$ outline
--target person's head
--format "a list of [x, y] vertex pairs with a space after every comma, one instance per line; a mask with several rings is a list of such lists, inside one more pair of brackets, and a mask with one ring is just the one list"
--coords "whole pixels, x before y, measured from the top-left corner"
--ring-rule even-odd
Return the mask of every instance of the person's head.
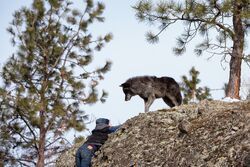
[[105, 118], [98, 118], [96, 121], [96, 125], [100, 124], [104, 124], [109, 125], [110, 124], [110, 120]]

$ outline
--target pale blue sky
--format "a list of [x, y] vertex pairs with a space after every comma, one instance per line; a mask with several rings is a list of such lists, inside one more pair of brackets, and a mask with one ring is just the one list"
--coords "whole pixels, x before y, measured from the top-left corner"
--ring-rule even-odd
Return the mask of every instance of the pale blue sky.
[[[172, 49], [176, 43], [176, 37], [182, 33], [183, 28], [182, 24], [177, 24], [169, 28], [161, 35], [159, 43], [153, 45], [148, 43], [145, 39], [145, 33], [149, 30], [156, 30], [155, 27], [138, 22], [135, 17], [135, 13], [131, 7], [137, 1], [133, 0], [109, 0], [103, 1], [106, 6], [104, 15], [106, 19], [104, 23], [91, 26], [94, 34], [104, 34], [108, 32], [112, 32], [115, 38], [99, 53], [95, 57], [93, 67], [97, 67], [99, 64], [103, 64], [105, 60], [111, 60], [113, 64], [111, 71], [105, 76], [105, 80], [100, 85], [100, 90], [104, 89], [110, 93], [106, 103], [100, 103], [90, 106], [83, 106], [88, 114], [98, 117], [105, 117], [110, 119], [114, 125], [125, 122], [126, 120], [144, 111], [144, 101], [137, 96], [126, 102], [124, 100], [124, 95], [119, 85], [129, 78], [134, 76], [145, 75], [168, 76], [172, 77], [179, 83], [182, 75], [187, 75], [193, 65], [200, 72], [201, 86], [207, 86], [213, 89], [222, 88], [223, 84], [228, 81], [228, 64], [222, 64], [227, 69], [223, 69], [220, 63], [221, 57], [215, 57], [207, 62], [209, 55], [200, 57], [195, 56], [193, 50], [195, 42], [190, 44], [185, 54], [180, 57], [174, 56]], [[1, 2], [0, 21], [1, 19], [0, 30], [1, 38], [0, 42], [1, 56], [0, 64], [1, 66], [14, 51], [10, 42], [10, 35], [5, 31], [12, 19], [12, 13], [17, 9], [24, 5], [30, 5], [31, 0], [5, 0]], [[161, 99], [157, 99], [150, 108], [151, 111], [168, 107]], [[220, 99], [224, 96], [223, 91], [212, 91], [213, 98]], [[244, 66], [242, 74], [243, 81], [248, 80], [249, 68]], [[93, 124], [87, 126], [92, 130]], [[80, 3], [80, 0], [76, 0], [72, 2]]]

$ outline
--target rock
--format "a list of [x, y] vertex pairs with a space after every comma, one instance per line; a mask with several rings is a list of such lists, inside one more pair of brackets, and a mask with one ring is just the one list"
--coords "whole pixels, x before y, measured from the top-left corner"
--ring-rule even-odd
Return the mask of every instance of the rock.
[[111, 135], [108, 140], [96, 154], [97, 156], [92, 161], [93, 166], [98, 167], [133, 166], [148, 167], [175, 167], [197, 166], [220, 167], [232, 166], [237, 167], [250, 166], [250, 137], [250, 102], [238, 102], [228, 103], [220, 101], [203, 101], [198, 104], [184, 105], [171, 109], [163, 110], [141, 114], [128, 120], [119, 131]]
[[56, 162], [56, 167], [75, 167], [75, 154], [77, 150], [83, 143], [84, 142], [80, 142], [80, 143], [75, 144], [73, 147], [68, 150], [67, 150], [59, 156]]
[[183, 120], [179, 123], [178, 128], [181, 134], [188, 134], [189, 133], [191, 129], [191, 125], [190, 122], [187, 121], [187, 120]]
[[[92, 161], [93, 167], [184, 167], [190, 166], [219, 167], [250, 167], [250, 101], [228, 103], [220, 101], [209, 101], [205, 100], [197, 104], [183, 105], [169, 109], [145, 113], [139, 115], [126, 121], [120, 129], [115, 133], [110, 135], [106, 142], [96, 154]], [[62, 162], [71, 161], [71, 167], [73, 167], [74, 157], [66, 155]], [[67, 167], [60, 164], [56, 167]]]

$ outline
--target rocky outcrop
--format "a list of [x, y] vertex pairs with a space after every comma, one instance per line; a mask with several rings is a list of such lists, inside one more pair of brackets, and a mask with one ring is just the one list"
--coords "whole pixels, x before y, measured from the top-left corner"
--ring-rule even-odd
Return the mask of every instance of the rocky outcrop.
[[[250, 102], [241, 102], [227, 103], [219, 101], [203, 101], [199, 104], [183, 105], [175, 108], [156, 111], [155, 112], [143, 113], [126, 121], [119, 131], [110, 135], [108, 140], [95, 155], [97, 155], [92, 161], [93, 167], [182, 167], [186, 167], [190, 166], [194, 167], [250, 167]], [[70, 161], [68, 154], [63, 162]], [[67, 164], [71, 167], [74, 167], [74, 160], [71, 164]], [[57, 167], [67, 167], [63, 166], [57, 165]]]
[[66, 151], [61, 154], [58, 158], [56, 162], [56, 165], [54, 166], [59, 167], [75, 167], [75, 154], [77, 150], [83, 143], [83, 142], [83, 141], [76, 144], [72, 147]]
[[199, 166], [222, 167], [234, 166], [235, 167], [250, 167], [250, 102], [227, 103], [219, 101], [204, 101], [199, 104], [185, 105], [167, 110], [160, 110], [155, 112], [145, 113], [139, 115], [127, 121], [117, 133], [113, 134], [97, 153], [97, 157], [93, 159], [93, 167], [127, 167], [131, 166], [150, 167], [178, 167]]

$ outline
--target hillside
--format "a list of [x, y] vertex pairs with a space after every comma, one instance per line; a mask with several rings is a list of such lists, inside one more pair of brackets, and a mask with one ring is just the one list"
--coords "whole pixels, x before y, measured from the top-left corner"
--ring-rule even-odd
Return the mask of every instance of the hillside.
[[219, 101], [204, 101], [198, 104], [184, 105], [171, 109], [166, 109], [153, 112], [145, 113], [139, 115], [126, 121], [120, 130], [114, 134], [110, 135], [108, 140], [97, 153], [97, 157], [93, 159], [93, 167], [127, 167], [131, 166], [148, 167], [175, 167], [200, 166], [223, 167], [231, 166], [238, 167], [250, 167], [250, 102], [243, 102], [227, 103]]

